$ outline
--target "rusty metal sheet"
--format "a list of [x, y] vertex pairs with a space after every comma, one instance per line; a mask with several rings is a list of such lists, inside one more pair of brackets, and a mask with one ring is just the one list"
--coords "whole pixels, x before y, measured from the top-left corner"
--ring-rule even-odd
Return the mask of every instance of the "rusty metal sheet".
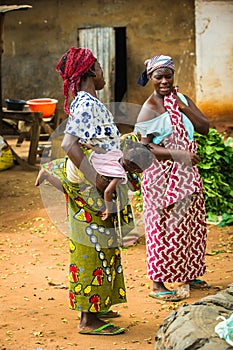
[[103, 90], [97, 92], [98, 98], [104, 103], [108, 103], [114, 100], [115, 71], [115, 33], [114, 28], [108, 27], [97, 27], [95, 28], [79, 29], [79, 46], [89, 48], [97, 58], [103, 70], [104, 76], [106, 82], [105, 86]]

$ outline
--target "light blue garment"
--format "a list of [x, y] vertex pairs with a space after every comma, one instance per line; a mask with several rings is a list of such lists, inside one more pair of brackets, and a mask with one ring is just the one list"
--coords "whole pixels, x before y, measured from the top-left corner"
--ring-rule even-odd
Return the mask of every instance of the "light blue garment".
[[[160, 115], [160, 116], [144, 122], [140, 122], [135, 125], [134, 132], [136, 134], [139, 132], [141, 135], [141, 137], [146, 137], [151, 134], [155, 135], [154, 136], [152, 140], [153, 143], [158, 145], [159, 144], [168, 136], [172, 134], [172, 126], [169, 114], [168, 112], [164, 112], [164, 113]], [[192, 123], [188, 117], [183, 113], [182, 112], [183, 123], [188, 135], [188, 139], [193, 142], [194, 136], [194, 128]], [[178, 94], [178, 95], [185, 104], [188, 105], [188, 103], [186, 99], [183, 94], [179, 93]]]
[[233, 312], [230, 317], [226, 319], [227, 318], [221, 317], [223, 316], [217, 317], [223, 319], [223, 321], [219, 322], [215, 327], [215, 333], [217, 333], [220, 338], [225, 339], [225, 341], [229, 344], [233, 346]]

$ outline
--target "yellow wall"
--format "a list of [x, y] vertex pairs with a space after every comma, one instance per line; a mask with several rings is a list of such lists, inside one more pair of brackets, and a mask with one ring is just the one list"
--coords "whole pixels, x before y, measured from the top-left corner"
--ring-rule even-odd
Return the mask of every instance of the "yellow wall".
[[[144, 88], [137, 85], [138, 78], [144, 68], [144, 60], [159, 53], [167, 54], [173, 57], [176, 65], [175, 83], [179, 85], [179, 90], [196, 100], [195, 70], [196, 66], [195, 37], [195, 0], [176, 1], [170, 0], [138, 0], [91, 0], [87, 1], [79, 0], [39, 0], [17, 1], [17, 4], [23, 4], [32, 5], [33, 8], [26, 11], [15, 11], [5, 14], [4, 43], [4, 52], [2, 58], [2, 75], [3, 105], [5, 98], [26, 99], [48, 97], [59, 99], [57, 110], [59, 118], [65, 118], [63, 107], [62, 81], [55, 69], [56, 64], [63, 53], [72, 46], [77, 46], [78, 28], [85, 28], [99, 26], [126, 27], [127, 43], [127, 78], [128, 82], [127, 93], [124, 98], [124, 102], [134, 103], [138, 105], [142, 104], [152, 90], [150, 84]], [[11, 0], [0, 2], [10, 5], [16, 2]], [[224, 103], [222, 99], [219, 108], [224, 110]]]

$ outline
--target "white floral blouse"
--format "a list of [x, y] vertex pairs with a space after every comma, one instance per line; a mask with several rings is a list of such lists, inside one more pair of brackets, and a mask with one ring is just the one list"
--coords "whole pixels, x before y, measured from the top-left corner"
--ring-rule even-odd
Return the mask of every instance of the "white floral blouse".
[[79, 138], [81, 143], [88, 143], [92, 145], [96, 145], [102, 148], [107, 151], [113, 150], [120, 149], [120, 135], [119, 131], [115, 125], [113, 116], [109, 110], [96, 98], [90, 94], [83, 91], [79, 91], [77, 95], [70, 105], [70, 115], [69, 115], [66, 127], [65, 132], [73, 135]]

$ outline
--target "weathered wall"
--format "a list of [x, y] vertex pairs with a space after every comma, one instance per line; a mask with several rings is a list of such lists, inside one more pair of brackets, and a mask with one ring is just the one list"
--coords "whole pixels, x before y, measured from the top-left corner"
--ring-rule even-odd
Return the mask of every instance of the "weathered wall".
[[233, 4], [232, 0], [217, 1], [215, 0], [196, 0], [196, 63], [196, 100], [202, 110], [205, 110], [212, 120], [224, 121], [228, 117], [233, 127], [233, 104], [232, 100], [233, 92], [232, 76], [233, 68], [233, 59], [232, 55], [233, 49], [233, 27], [232, 23], [233, 17]]
[[3, 99], [8, 98], [25, 99], [45, 97], [57, 98], [59, 100], [58, 109], [62, 115], [63, 98], [61, 78], [55, 70], [56, 63], [64, 52], [73, 45], [77, 46], [77, 31], [79, 27], [102, 26], [110, 26], [114, 27], [125, 26], [127, 30], [128, 89], [124, 101], [132, 103], [141, 104], [152, 90], [150, 84], [143, 88], [137, 85], [138, 78], [144, 68], [144, 60], [156, 54], [162, 53], [172, 56], [176, 65], [176, 82], [181, 90], [195, 100], [195, 85], [194, 81], [195, 63], [195, 35], [194, 0], [173, 1], [169, 0], [143, 0], [139, 1], [129, 0], [91, 0], [87, 1], [79, 0], [48, 0], [14, 1], [8, 0], [0, 3], [5, 4], [25, 4], [34, 6], [26, 11], [20, 11], [8, 12], [5, 16], [4, 51], [2, 58], [2, 73]]

